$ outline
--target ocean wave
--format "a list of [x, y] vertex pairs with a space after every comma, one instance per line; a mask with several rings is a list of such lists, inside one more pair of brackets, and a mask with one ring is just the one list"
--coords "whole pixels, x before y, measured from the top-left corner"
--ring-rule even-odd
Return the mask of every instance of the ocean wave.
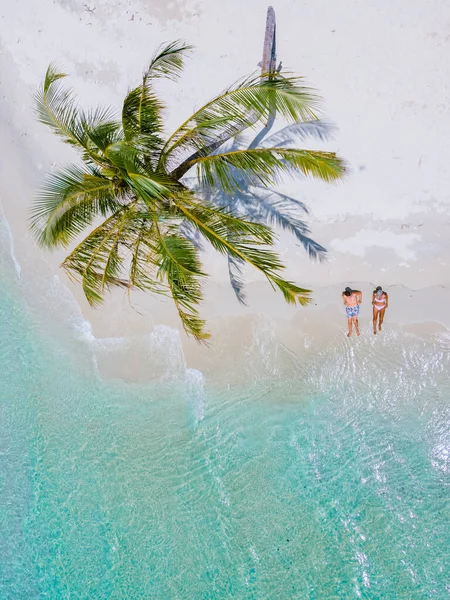
[[5, 215], [1, 201], [0, 202], [0, 239], [3, 238], [6, 243], [11, 263], [13, 266], [18, 279], [22, 279], [22, 269], [20, 264], [15, 253], [14, 241], [12, 232], [10, 224]]

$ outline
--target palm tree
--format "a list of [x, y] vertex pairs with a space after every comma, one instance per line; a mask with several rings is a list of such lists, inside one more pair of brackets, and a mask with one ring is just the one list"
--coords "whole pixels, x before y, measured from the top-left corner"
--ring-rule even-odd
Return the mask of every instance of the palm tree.
[[62, 265], [70, 276], [81, 282], [87, 300], [94, 307], [101, 302], [106, 291], [115, 286], [145, 290], [172, 297], [186, 332], [200, 341], [209, 337], [198, 311], [202, 296], [201, 281], [207, 274], [203, 271], [198, 246], [182, 232], [186, 221], [217, 251], [249, 264], [264, 274], [274, 289], [279, 289], [288, 303], [308, 304], [310, 291], [282, 278], [283, 265], [273, 247], [277, 237], [270, 226], [236, 216], [230, 208], [217, 206], [187, 185], [184, 176], [195, 166], [199, 183], [209, 189], [218, 180], [225, 193], [232, 194], [239, 190], [243, 182], [258, 182], [263, 189], [272, 186], [282, 173], [301, 173], [329, 181], [339, 178], [344, 172], [343, 161], [333, 153], [287, 148], [280, 146], [227, 150], [224, 145], [246, 130], [267, 120], [272, 110], [292, 124], [315, 119], [318, 99], [300, 78], [287, 74], [266, 74], [250, 77], [232, 86], [199, 109], [169, 136], [164, 136], [163, 119], [164, 105], [154, 91], [154, 83], [159, 78], [177, 79], [183, 68], [183, 58], [191, 47], [175, 41], [158, 51], [145, 71], [140, 85], [128, 92], [124, 100], [121, 119], [117, 120], [110, 109], [82, 110], [76, 104], [72, 91], [63, 87], [60, 80], [66, 76], [51, 64], [35, 99], [38, 119], [80, 152], [83, 165], [74, 165], [50, 174], [32, 208], [31, 228], [39, 244], [45, 248], [68, 247], [88, 228], [88, 233], [70, 252]]

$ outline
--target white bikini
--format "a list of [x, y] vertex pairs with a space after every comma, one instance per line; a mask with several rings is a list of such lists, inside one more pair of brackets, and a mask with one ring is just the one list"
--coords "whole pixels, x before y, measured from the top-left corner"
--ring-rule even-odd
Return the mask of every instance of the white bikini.
[[376, 311], [380, 311], [386, 307], [386, 296], [379, 298], [375, 295], [374, 302], [374, 307], [378, 310]]

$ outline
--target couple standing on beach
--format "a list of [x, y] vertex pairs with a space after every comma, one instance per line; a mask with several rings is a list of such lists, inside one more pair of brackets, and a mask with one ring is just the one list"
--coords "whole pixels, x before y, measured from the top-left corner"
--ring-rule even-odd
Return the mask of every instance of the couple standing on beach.
[[[352, 333], [353, 325], [354, 323], [357, 335], [360, 335], [358, 318], [360, 309], [360, 305], [362, 302], [362, 293], [363, 292], [346, 287], [342, 295], [342, 296], [348, 319], [348, 332], [347, 336], [350, 337]], [[377, 325], [380, 332], [383, 322], [386, 308], [388, 307], [388, 294], [382, 290], [381, 286], [378, 286], [374, 291], [372, 296], [373, 314], [373, 331], [375, 335], [377, 332]]]

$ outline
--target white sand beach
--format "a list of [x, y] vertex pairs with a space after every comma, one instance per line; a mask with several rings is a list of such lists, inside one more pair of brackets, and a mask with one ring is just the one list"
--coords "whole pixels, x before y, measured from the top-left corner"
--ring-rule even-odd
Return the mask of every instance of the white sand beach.
[[[308, 338], [326, 341], [328, 335], [342, 335], [346, 325], [340, 295], [345, 284], [362, 290], [365, 295], [361, 318], [364, 336], [370, 336], [372, 286], [381, 284], [391, 294], [385, 329], [437, 332], [449, 327], [450, 195], [450, 171], [448, 167], [450, 115], [450, 67], [447, 57], [450, 46], [450, 5], [442, 1], [418, 0], [371, 4], [354, 1], [306, 0], [302, 3], [282, 0], [276, 3], [278, 56], [284, 67], [302, 75], [324, 98], [324, 117], [336, 126], [335, 139], [323, 147], [339, 152], [349, 164], [348, 176], [341, 183], [329, 185], [315, 181], [286, 181], [279, 189], [307, 203], [312, 236], [329, 250], [327, 263], [313, 263], [291, 237], [280, 233], [280, 251], [291, 279], [314, 290], [314, 302], [309, 308], [288, 308], [254, 272], [247, 271], [249, 307], [241, 308], [228, 285], [225, 261], [217, 255], [204, 256], [208, 271], [214, 274], [207, 286], [203, 312], [209, 320], [214, 338], [208, 351], [180, 333], [185, 359], [189, 367], [207, 371], [224, 362], [224, 357], [232, 347], [236, 361], [255, 342], [254, 325], [276, 329], [274, 334], [287, 349], [308, 348]], [[78, 289], [58, 267], [64, 253], [45, 253], [37, 248], [28, 230], [28, 214], [32, 199], [46, 172], [75, 159], [70, 151], [33, 118], [32, 93], [42, 81], [49, 62], [56, 61], [71, 77], [69, 81], [83, 105], [111, 104], [118, 112], [126, 90], [135, 83], [158, 44], [180, 38], [196, 46], [180, 83], [161, 83], [160, 90], [168, 105], [167, 126], [174, 129], [189, 113], [239, 78], [255, 71], [261, 58], [267, 5], [260, 2], [177, 0], [167, 3], [133, 0], [41, 0], [37, 4], [19, 0], [0, 7], [1, 40], [0, 195], [3, 214], [8, 224], [24, 296], [32, 309], [52, 311], [55, 327], [66, 318], [64, 285], [76, 299], [100, 350], [98, 360], [102, 373], [127, 379], [144, 378], [150, 373], [148, 361], [136, 359], [157, 327], [180, 328], [172, 306], [168, 302], [139, 293], [114, 292], [101, 309], [91, 310]], [[55, 275], [61, 285], [55, 292]]]

